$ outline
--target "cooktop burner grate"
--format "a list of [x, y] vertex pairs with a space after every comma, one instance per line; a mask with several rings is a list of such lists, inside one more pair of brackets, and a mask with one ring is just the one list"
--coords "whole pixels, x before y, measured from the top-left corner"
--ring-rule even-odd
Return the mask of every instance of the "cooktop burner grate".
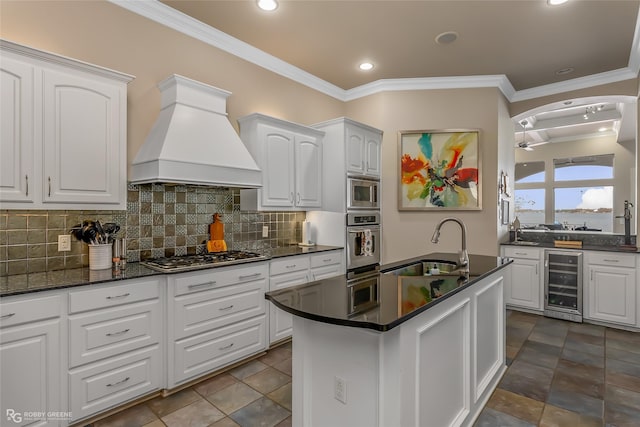
[[185, 271], [227, 265], [237, 264], [266, 259], [267, 257], [258, 253], [243, 251], [227, 251], [223, 252], [210, 253], [198, 255], [191, 255], [164, 257], [141, 261], [141, 264], [158, 271], [169, 272]]

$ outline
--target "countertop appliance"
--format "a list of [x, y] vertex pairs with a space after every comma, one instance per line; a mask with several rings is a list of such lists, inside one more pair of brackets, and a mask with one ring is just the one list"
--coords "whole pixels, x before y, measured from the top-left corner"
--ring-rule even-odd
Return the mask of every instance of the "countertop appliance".
[[141, 261], [140, 263], [154, 270], [170, 273], [195, 270], [213, 267], [231, 265], [267, 259], [267, 256], [252, 252], [242, 251], [233, 251], [210, 253], [199, 255], [191, 255], [164, 257]]
[[545, 290], [544, 313], [545, 316], [557, 318], [582, 323], [582, 302], [583, 298], [582, 279], [582, 253], [574, 251], [545, 250]]

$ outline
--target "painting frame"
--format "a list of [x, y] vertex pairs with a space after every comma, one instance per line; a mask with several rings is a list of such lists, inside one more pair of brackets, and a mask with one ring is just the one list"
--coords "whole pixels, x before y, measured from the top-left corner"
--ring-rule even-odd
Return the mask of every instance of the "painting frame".
[[398, 211], [482, 211], [482, 197], [480, 129], [442, 129], [440, 130], [415, 130], [398, 132]]

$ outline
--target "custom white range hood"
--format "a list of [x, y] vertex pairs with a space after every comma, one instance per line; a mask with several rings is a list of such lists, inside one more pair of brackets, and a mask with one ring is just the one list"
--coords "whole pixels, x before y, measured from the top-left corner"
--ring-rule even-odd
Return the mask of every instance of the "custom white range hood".
[[227, 118], [226, 109], [226, 98], [232, 93], [174, 74], [158, 84], [161, 94], [161, 111], [153, 127], [132, 163], [130, 181], [135, 184], [150, 183], [166, 183], [248, 188], [262, 187], [262, 178], [261, 171]]

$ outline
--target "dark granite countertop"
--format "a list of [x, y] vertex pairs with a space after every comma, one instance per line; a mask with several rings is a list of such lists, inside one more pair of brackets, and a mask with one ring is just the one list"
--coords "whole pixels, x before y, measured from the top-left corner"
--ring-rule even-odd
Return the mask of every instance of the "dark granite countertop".
[[636, 253], [640, 253], [640, 250], [636, 247], [627, 247], [616, 245], [605, 245], [585, 244], [580, 248], [568, 248], [555, 246], [553, 242], [516, 241], [512, 242], [507, 242], [501, 243], [501, 245], [510, 246], [549, 248], [567, 250], [583, 250], [602, 251], [613, 252]]
[[427, 259], [433, 261], [457, 261], [459, 255], [447, 253], [431, 253], [382, 266], [379, 275], [379, 305], [363, 313], [352, 315], [348, 314], [349, 298], [346, 275], [340, 276], [280, 290], [266, 293], [266, 298], [282, 309], [295, 315], [325, 323], [370, 329], [385, 332], [395, 327], [475, 283], [512, 262], [499, 257], [476, 255], [470, 255], [470, 271], [468, 276], [398, 276], [384, 272]]
[[[117, 271], [111, 269], [99, 270], [91, 270], [87, 267], [70, 269], [12, 275], [0, 277], [0, 297], [79, 286], [84, 286], [156, 275], [177, 274], [185, 272], [160, 272], [149, 268], [139, 263], [128, 263], [126, 269]], [[292, 245], [273, 249], [265, 252], [267, 259], [322, 252], [331, 250], [342, 249], [342, 247], [324, 246], [301, 247]], [[212, 266], [209, 268], [220, 268], [225, 266]], [[254, 261], [256, 262], [265, 261], [264, 259]]]
[[334, 250], [343, 249], [343, 247], [335, 246], [327, 246], [317, 245], [305, 247], [302, 247], [298, 245], [292, 245], [270, 249], [264, 253], [272, 258], [278, 258], [283, 257], [317, 253], [321, 252]]

